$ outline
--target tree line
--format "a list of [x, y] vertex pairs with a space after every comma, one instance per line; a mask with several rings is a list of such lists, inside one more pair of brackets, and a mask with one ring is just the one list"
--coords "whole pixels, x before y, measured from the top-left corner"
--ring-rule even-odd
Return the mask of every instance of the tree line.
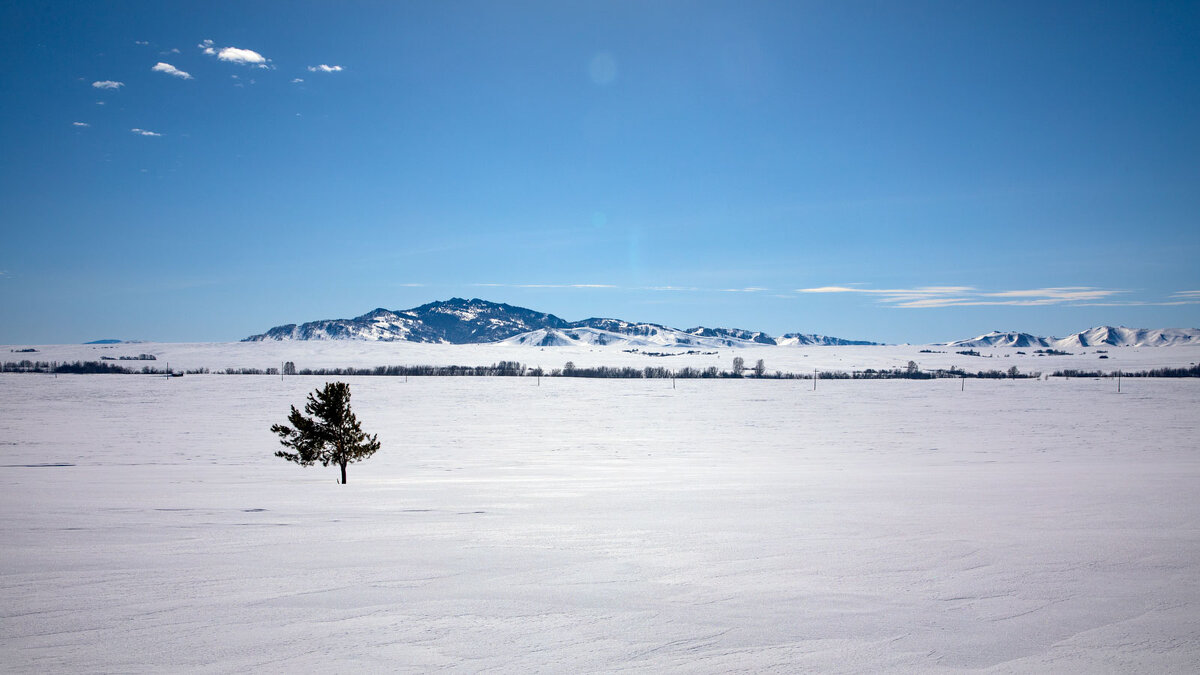
[[[294, 363], [287, 362], [282, 370], [283, 375], [329, 376], [391, 376], [482, 377], [569, 377], [607, 379], [727, 379], [745, 378], [751, 372], [754, 379], [826, 379], [849, 380], [909, 379], [921, 380], [953, 378], [992, 379], [1025, 379], [1041, 377], [1041, 372], [1020, 372], [1015, 366], [1006, 370], [967, 371], [959, 368], [920, 370], [913, 361], [901, 369], [827, 370], [800, 373], [778, 371], [768, 372], [761, 360], [748, 370], [737, 356], [733, 370], [721, 370], [715, 366], [670, 368], [655, 366], [636, 367], [620, 366], [579, 367], [568, 361], [563, 368], [547, 369], [533, 367], [514, 361], [505, 361], [483, 366], [392, 365], [388, 366], [329, 368], [296, 368]], [[137, 368], [125, 366], [112, 361], [79, 361], [67, 362], [22, 360], [0, 362], [0, 373], [90, 374], [133, 374], [166, 375], [182, 372], [188, 374], [281, 375], [281, 368], [230, 367], [214, 371], [204, 367], [182, 371], [148, 366]], [[1133, 372], [1115, 371], [1056, 370], [1050, 374], [1056, 377], [1142, 377], [1175, 378], [1200, 377], [1200, 364], [1186, 367], [1167, 367]]]
[[1089, 371], [1073, 369], [1069, 369], [1054, 371], [1052, 375], [1058, 377], [1094, 378], [1115, 377], [1145, 377], [1168, 378], [1179, 378], [1200, 377], [1200, 364], [1194, 364], [1187, 367], [1167, 367], [1138, 371], [1112, 371], [1108, 372], [1100, 371]]

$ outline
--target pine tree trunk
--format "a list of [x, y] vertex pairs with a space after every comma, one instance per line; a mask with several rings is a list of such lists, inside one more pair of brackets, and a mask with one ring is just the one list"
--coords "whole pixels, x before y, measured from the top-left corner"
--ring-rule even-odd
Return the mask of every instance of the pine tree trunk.
[[345, 485], [347, 480], [346, 475], [346, 470], [347, 464], [344, 462], [340, 463], [341, 473], [341, 484]]

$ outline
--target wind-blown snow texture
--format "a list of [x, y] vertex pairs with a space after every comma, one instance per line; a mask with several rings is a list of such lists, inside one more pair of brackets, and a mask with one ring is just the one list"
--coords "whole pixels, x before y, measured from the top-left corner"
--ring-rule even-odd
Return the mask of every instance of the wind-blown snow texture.
[[268, 428], [325, 378], [0, 375], [0, 635], [0, 664], [20, 672], [312, 671], [693, 672], [960, 672], [1195, 672], [1200, 663], [1200, 459], [1196, 452], [1200, 383], [1194, 380], [1134, 380], [1118, 395], [1110, 380], [987, 381], [861, 382], [718, 381], [670, 381], [483, 378], [351, 378], [356, 412], [384, 447], [371, 461], [351, 466], [348, 486], [335, 485], [335, 469], [301, 469], [271, 456], [278, 443]]

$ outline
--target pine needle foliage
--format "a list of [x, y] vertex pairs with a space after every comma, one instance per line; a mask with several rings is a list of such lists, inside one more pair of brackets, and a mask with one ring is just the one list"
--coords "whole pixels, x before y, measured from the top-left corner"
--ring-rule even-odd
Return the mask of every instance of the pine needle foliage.
[[380, 446], [376, 435], [367, 436], [350, 407], [350, 389], [347, 383], [331, 382], [309, 394], [304, 415], [292, 405], [288, 420], [289, 425], [273, 424], [270, 431], [280, 436], [280, 444], [290, 449], [277, 451], [276, 456], [303, 466], [310, 466], [318, 462], [325, 466], [336, 464], [341, 468], [341, 483], [346, 484], [346, 468], [348, 464], [364, 460], [376, 452]]

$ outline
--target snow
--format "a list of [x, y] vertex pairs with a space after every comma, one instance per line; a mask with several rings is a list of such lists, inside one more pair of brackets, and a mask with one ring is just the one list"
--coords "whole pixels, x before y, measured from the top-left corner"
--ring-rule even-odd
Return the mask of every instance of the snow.
[[[384, 445], [373, 459], [349, 467], [349, 486], [335, 485], [336, 469], [300, 468], [271, 456], [278, 444], [268, 428], [326, 378], [0, 375], [0, 635], [0, 662], [11, 671], [130, 672], [195, 671], [606, 672], [951, 672], [1196, 672], [1200, 662], [1200, 456], [1196, 452], [1200, 380], [1126, 379], [1119, 395], [1108, 379], [958, 381], [820, 381], [687, 380], [596, 380], [501, 378], [349, 378], [359, 419]], [[167, 351], [181, 366], [230, 360], [260, 367], [267, 352], [188, 345], [136, 345]], [[1195, 350], [1111, 350], [1132, 362], [1195, 360]], [[809, 361], [860, 363], [876, 358], [853, 347], [808, 350]], [[325, 342], [305, 358], [378, 363], [381, 351], [330, 352]], [[486, 360], [505, 350], [447, 351], [405, 355]]]
[[[797, 372], [905, 368], [910, 359], [926, 370], [956, 367], [972, 372], [994, 370], [1006, 371], [1015, 366], [1024, 373], [1074, 369], [1110, 372], [1186, 366], [1200, 362], [1200, 344], [1159, 347], [1091, 347], [1070, 349], [1068, 356], [1041, 356], [1031, 348], [973, 347], [981, 356], [957, 354], [965, 349], [934, 345], [861, 346], [717, 346], [663, 347], [653, 340], [592, 329], [553, 330], [559, 337], [568, 333], [580, 335], [578, 340], [556, 339], [567, 344], [543, 347], [536, 345], [547, 333], [534, 331], [532, 344], [522, 344], [512, 339], [496, 343], [456, 345], [450, 344], [348, 340], [274, 341], [227, 343], [140, 343], [133, 345], [35, 345], [36, 353], [12, 352], [28, 345], [0, 346], [0, 360], [95, 361], [104, 356], [154, 354], [158, 362], [137, 365], [183, 369], [270, 368], [292, 360], [298, 368], [371, 367], [389, 365], [488, 365], [507, 360], [550, 369], [560, 368], [569, 360], [579, 367], [614, 366], [684, 368], [706, 368], [712, 366], [729, 371], [736, 356], [751, 364], [762, 358], [768, 371]], [[649, 356], [643, 352], [675, 354], [668, 357]], [[595, 344], [602, 334], [609, 345]]]

